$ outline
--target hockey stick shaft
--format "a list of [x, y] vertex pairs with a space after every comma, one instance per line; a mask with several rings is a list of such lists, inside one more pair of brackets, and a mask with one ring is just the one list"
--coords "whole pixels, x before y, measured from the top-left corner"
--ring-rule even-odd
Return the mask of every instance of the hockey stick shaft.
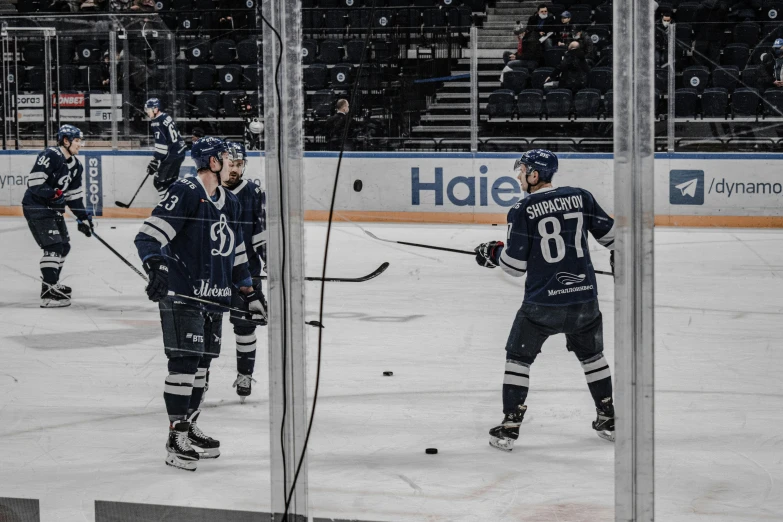
[[[477, 255], [475, 251], [469, 251], [429, 245], [408, 242], [383, 239], [364, 229], [365, 234], [374, 239], [385, 242], [395, 243], [403, 245], [411, 246], [456, 253], [464, 254], [473, 256]], [[613, 272], [609, 272], [600, 270], [594, 270], [595, 273], [603, 275], [614, 276]]]
[[134, 201], [136, 197], [146, 182], [149, 176], [146, 174], [141, 183], [134, 194], [129, 203], [126, 204], [119, 201], [115, 201], [115, 203], [118, 207], [125, 208], [130, 208]]

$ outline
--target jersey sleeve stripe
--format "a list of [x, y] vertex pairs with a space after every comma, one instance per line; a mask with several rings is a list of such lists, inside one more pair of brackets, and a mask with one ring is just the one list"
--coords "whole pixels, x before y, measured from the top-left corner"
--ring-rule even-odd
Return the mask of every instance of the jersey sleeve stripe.
[[31, 187], [41, 185], [45, 183], [45, 178], [38, 178], [34, 179], [32, 178], [28, 178], [28, 187]]
[[168, 151], [168, 147], [164, 145], [158, 144], [156, 144], [155, 147], [156, 150], [160, 152], [166, 152]]
[[84, 198], [83, 197], [84, 193], [83, 189], [73, 193], [66, 193], [66, 200], [70, 201], [80, 199]]
[[145, 222], [140, 229], [139, 233], [140, 232], [152, 237], [160, 243], [161, 247], [165, 247], [169, 242], [169, 240], [163, 232], [151, 225]]
[[266, 243], [268, 235], [266, 231], [253, 235], [252, 240], [253, 246], [257, 248], [258, 247]]
[[243, 243], [242, 243], [238, 245], [237, 246], [235, 250], [235, 254], [238, 255], [243, 253], [246, 252], [246, 245]]
[[499, 260], [501, 268], [507, 273], [515, 277], [520, 277], [525, 274], [527, 267], [527, 262], [515, 259], [509, 256], [504, 248]]
[[44, 179], [44, 181], [47, 177], [47, 174], [43, 172], [40, 172], [29, 175], [28, 180], [39, 179]]
[[599, 243], [603, 246], [608, 248], [608, 247], [612, 246], [615, 240], [615, 226], [613, 223], [612, 227], [606, 234], [599, 238], [596, 238]]
[[243, 263], [247, 263], [248, 261], [247, 255], [248, 254], [244, 253], [243, 254], [236, 256], [234, 262], [234, 267], [241, 265]]
[[155, 216], [151, 216], [145, 220], [145, 224], [146, 223], [155, 227], [165, 234], [167, 237], [168, 241], [173, 240], [177, 233], [175, 229], [165, 220]]

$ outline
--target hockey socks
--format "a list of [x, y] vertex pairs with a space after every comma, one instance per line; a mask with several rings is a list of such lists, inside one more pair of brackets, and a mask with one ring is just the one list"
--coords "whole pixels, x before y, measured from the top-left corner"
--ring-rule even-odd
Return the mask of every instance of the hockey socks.
[[525, 403], [529, 389], [529, 382], [530, 364], [524, 363], [516, 360], [508, 359], [505, 366], [505, 371], [503, 387], [503, 408], [504, 414], [509, 414], [517, 412], [519, 407]]
[[256, 351], [256, 335], [254, 331], [253, 333], [246, 335], [236, 334], [236, 341], [237, 363], [237, 373], [244, 375], [252, 375], [254, 370]]
[[[189, 415], [200, 408], [200, 406], [203, 401], [204, 395], [206, 391], [206, 385], [208, 377], [209, 369], [208, 370], [209, 361], [207, 361], [207, 367], [198, 367], [193, 384], [193, 389], [189, 404], [188, 411]], [[204, 364], [203, 360], [201, 364]]]
[[599, 354], [580, 362], [582, 366], [591, 395], [597, 408], [600, 407], [601, 403], [605, 398], [612, 397], [612, 386], [610, 369], [606, 360], [603, 354]]

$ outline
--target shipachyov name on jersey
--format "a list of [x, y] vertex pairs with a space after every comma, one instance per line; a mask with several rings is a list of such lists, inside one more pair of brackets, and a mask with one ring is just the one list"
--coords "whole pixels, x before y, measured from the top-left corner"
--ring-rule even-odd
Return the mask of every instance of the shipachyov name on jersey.
[[583, 208], [583, 200], [582, 196], [576, 195], [559, 198], [555, 198], [531, 205], [526, 208], [526, 212], [531, 220], [539, 216], [555, 212], [575, 210]]

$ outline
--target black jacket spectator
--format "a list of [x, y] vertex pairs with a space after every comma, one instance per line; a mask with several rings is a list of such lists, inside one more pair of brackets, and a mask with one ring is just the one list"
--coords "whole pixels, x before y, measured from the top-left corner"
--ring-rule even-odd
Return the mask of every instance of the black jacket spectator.
[[656, 22], [654, 27], [655, 49], [655, 53], [656, 67], [662, 67], [668, 60], [668, 38], [669, 24], [674, 23], [670, 13], [664, 13], [661, 18], [661, 19]]
[[528, 30], [521, 42], [522, 52], [517, 54], [516, 59], [525, 62], [530, 62], [536, 66], [534, 68], [540, 65], [543, 55], [543, 47], [539, 40], [538, 32], [532, 32]]
[[556, 24], [557, 26], [558, 21], [555, 17], [548, 13], [548, 9], [546, 4], [540, 4], [536, 13], [529, 18], [527, 25], [527, 30], [531, 33], [536, 35], [539, 39], [548, 33], [557, 31]]
[[570, 89], [575, 93], [579, 90], [586, 87], [590, 67], [585, 58], [584, 51], [573, 42], [570, 49], [566, 53], [561, 62], [553, 72], [551, 78], [553, 80], [559, 80], [556, 88], [565, 89]]
[[762, 54], [760, 60], [768, 74], [768, 77], [759, 81], [760, 85], [751, 87], [767, 88], [765, 87], [775, 87], [779, 88], [783, 87], [783, 47], [773, 47], [773, 51], [770, 53], [766, 53]]
[[[332, 151], [339, 151], [341, 147], [346, 126], [349, 120], [347, 109], [347, 101], [345, 104], [346, 110], [342, 109], [341, 103], [345, 100], [340, 100], [338, 103], [338, 112], [328, 118], [324, 124], [324, 128], [328, 143], [328, 149]], [[345, 150], [352, 150], [350, 137], [346, 142]]]
[[556, 40], [558, 46], [568, 46], [568, 44], [576, 38], [577, 31], [574, 25], [570, 23], [565, 23], [559, 22], [555, 25], [556, 31], [553, 36]]

